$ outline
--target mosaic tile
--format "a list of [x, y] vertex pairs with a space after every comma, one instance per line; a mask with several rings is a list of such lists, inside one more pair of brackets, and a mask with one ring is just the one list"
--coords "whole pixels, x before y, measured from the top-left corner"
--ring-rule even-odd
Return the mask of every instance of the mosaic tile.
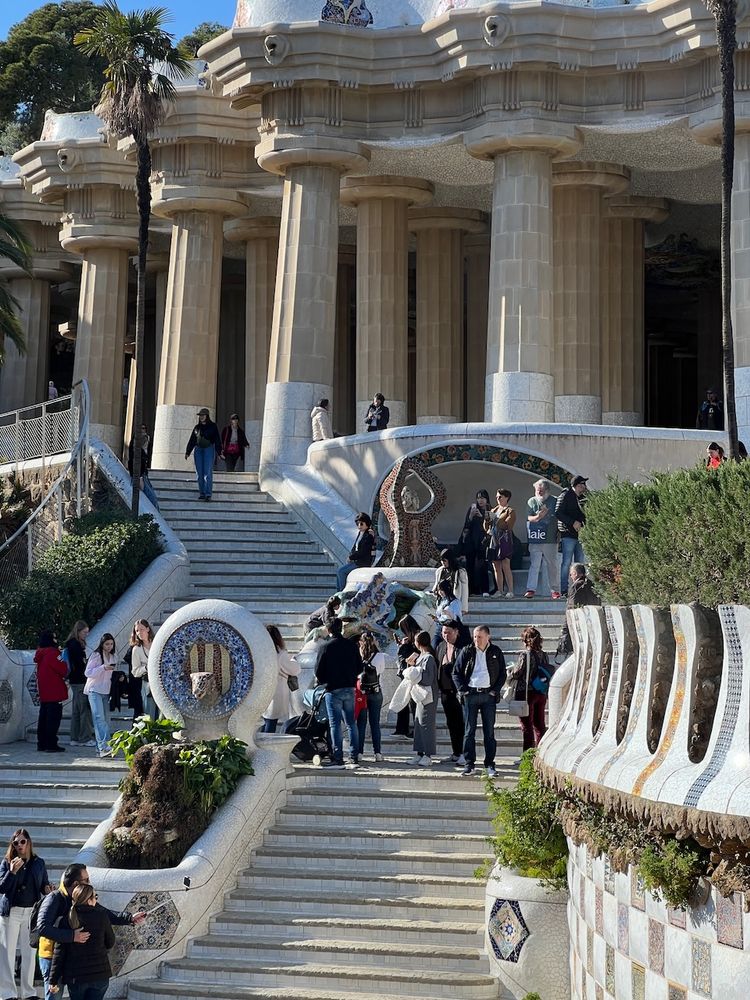
[[645, 887], [642, 879], [636, 868], [631, 867], [630, 871], [631, 905], [638, 909], [645, 911]]
[[614, 949], [611, 945], [607, 944], [605, 954], [605, 988], [608, 993], [614, 995], [615, 991], [615, 953]]
[[685, 910], [668, 908], [668, 921], [670, 925], [680, 928], [685, 929], [687, 921], [687, 915]]
[[633, 962], [631, 969], [631, 992], [632, 1000], [646, 1000], [645, 991], [645, 971], [643, 967]]
[[320, 20], [356, 27], [367, 27], [373, 24], [373, 16], [368, 8], [365, 0], [326, 0], [321, 12]]
[[587, 928], [586, 947], [586, 968], [588, 973], [593, 976], [594, 972], [593, 965], [594, 943], [594, 933], [592, 928]]
[[598, 886], [595, 890], [595, 923], [596, 933], [601, 936], [603, 936], [604, 930], [604, 907], [603, 892]]
[[671, 983], [668, 983], [668, 989], [667, 1000], [687, 1000], [688, 994], [687, 989], [680, 985]]
[[617, 935], [618, 949], [625, 955], [629, 954], [629, 910], [627, 905], [623, 904], [618, 904], [617, 923]]
[[14, 699], [12, 686], [6, 678], [0, 681], [0, 723], [7, 723], [10, 719], [13, 713], [13, 709]]
[[710, 998], [712, 994], [711, 959], [711, 946], [707, 941], [694, 937], [691, 942], [692, 960], [692, 989], [701, 996]]
[[664, 975], [664, 957], [665, 935], [665, 926], [659, 921], [653, 919], [649, 919], [648, 928], [648, 960], [649, 966], [652, 970], [660, 975]]
[[584, 919], [586, 914], [585, 907], [586, 885], [586, 881], [581, 872], [580, 876], [579, 887], [579, 912]]
[[741, 897], [738, 893], [734, 893], [731, 898], [725, 898], [716, 892], [716, 922], [717, 938], [719, 943], [743, 950], [743, 930]]
[[726, 760], [733, 738], [739, 713], [743, 679], [742, 648], [734, 610], [731, 606], [723, 606], [720, 611], [725, 641], [725, 669], [727, 689], [725, 705], [717, 739], [708, 765], [690, 787], [684, 801], [685, 806], [696, 807], [701, 796], [720, 772]]
[[648, 650], [646, 644], [645, 631], [642, 618], [634, 606], [633, 611], [633, 617], [639, 644], [639, 658], [637, 678], [638, 684], [631, 701], [631, 708], [625, 734], [621, 742], [615, 751], [601, 769], [597, 778], [597, 783], [604, 784], [606, 776], [611, 768], [626, 752], [632, 740], [644, 701], [646, 695]]
[[601, 985], [597, 983], [595, 986], [595, 1000], [604, 1000], [604, 994], [603, 989]]
[[489, 935], [494, 954], [499, 961], [517, 962], [525, 942], [529, 936], [529, 931], [522, 914], [519, 902], [515, 900], [496, 899], [490, 915], [488, 926]]
[[593, 859], [590, 853], [586, 851], [585, 861], [585, 865], [586, 877], [589, 881], [593, 881]]
[[40, 701], [38, 691], [37, 674], [35, 669], [29, 677], [27, 681], [26, 686], [28, 692], [34, 705], [39, 707]]
[[615, 892], [615, 873], [611, 866], [611, 862], [608, 855], [604, 854], [604, 887], [605, 891], [613, 895]]
[[140, 910], [151, 911], [149, 917], [139, 925], [126, 925], [113, 928], [115, 933], [115, 947], [108, 953], [113, 975], [118, 975], [131, 953], [140, 950], [150, 951], [157, 950], [166, 950], [171, 944], [180, 922], [180, 915], [169, 893], [158, 891], [144, 891], [134, 895], [125, 907], [125, 912], [134, 913]]

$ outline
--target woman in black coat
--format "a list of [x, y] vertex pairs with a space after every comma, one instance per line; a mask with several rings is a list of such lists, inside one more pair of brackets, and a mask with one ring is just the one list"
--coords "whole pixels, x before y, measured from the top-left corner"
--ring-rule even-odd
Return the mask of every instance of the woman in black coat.
[[67, 984], [70, 1000], [102, 1000], [108, 988], [111, 971], [108, 953], [116, 942], [107, 910], [98, 905], [96, 893], [89, 883], [81, 883], [74, 888], [72, 894], [72, 905], [67, 918], [67, 925], [74, 930], [82, 929], [90, 935], [84, 944], [55, 944], [49, 979], [49, 992], [56, 993]]
[[484, 526], [484, 521], [490, 510], [489, 494], [485, 489], [479, 489], [467, 512], [463, 529], [459, 543], [459, 548], [465, 557], [471, 595], [488, 594], [487, 537]]
[[186, 447], [185, 456], [186, 461], [193, 453], [199, 492], [199, 498], [207, 501], [211, 499], [213, 482], [213, 470], [216, 457], [222, 450], [221, 438], [217, 426], [210, 418], [209, 410], [205, 407], [198, 410], [198, 422], [193, 429]]

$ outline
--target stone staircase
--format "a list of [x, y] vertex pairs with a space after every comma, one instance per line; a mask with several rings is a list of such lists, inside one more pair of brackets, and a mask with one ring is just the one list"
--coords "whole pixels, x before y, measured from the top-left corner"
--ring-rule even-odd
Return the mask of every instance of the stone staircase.
[[[247, 868], [239, 873], [237, 886], [225, 896], [223, 909], [212, 918], [208, 934], [190, 940], [185, 958], [162, 963], [158, 980], [129, 982], [128, 1000], [225, 1000], [267, 998], [278, 1000], [496, 1000], [507, 996], [490, 973], [484, 950], [484, 885], [472, 872], [489, 854], [486, 840], [491, 831], [482, 784], [442, 764], [428, 770], [405, 767], [408, 748], [385, 747], [387, 762], [339, 772], [298, 764], [289, 780], [287, 800]], [[510, 762], [497, 757], [505, 782], [514, 780]]]

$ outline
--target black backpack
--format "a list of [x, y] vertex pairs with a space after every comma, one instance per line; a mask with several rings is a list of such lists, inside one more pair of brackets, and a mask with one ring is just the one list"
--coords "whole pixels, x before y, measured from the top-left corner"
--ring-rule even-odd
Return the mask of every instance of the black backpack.
[[380, 693], [380, 682], [376, 667], [373, 664], [371, 660], [364, 663], [364, 668], [360, 676], [360, 685], [361, 689], [364, 694], [376, 694]]
[[29, 945], [33, 948], [38, 948], [40, 939], [40, 933], [37, 925], [39, 913], [43, 902], [46, 897], [42, 896], [32, 907], [29, 920]]

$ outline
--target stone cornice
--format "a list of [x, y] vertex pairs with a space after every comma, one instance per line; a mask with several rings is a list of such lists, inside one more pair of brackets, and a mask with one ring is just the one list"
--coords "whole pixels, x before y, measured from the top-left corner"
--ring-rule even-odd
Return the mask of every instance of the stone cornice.
[[135, 165], [127, 162], [119, 151], [102, 139], [85, 139], [37, 141], [18, 152], [13, 159], [21, 168], [21, 177], [26, 188], [45, 203], [62, 201], [67, 191], [102, 185], [125, 190], [135, 190]]

